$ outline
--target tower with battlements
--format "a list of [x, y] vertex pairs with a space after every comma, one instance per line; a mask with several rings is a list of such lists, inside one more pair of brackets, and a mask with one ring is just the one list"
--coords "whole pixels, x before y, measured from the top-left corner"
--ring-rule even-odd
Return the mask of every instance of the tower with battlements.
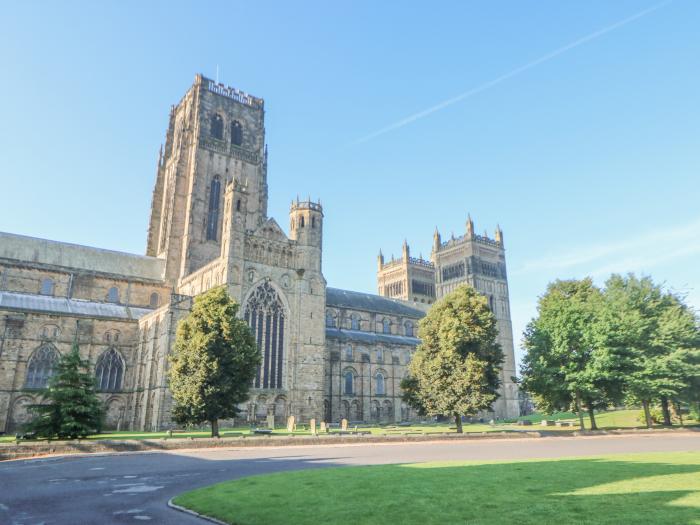
[[[512, 379], [515, 375], [515, 363], [503, 232], [498, 226], [493, 238], [475, 233], [473, 220], [468, 216], [464, 235], [458, 237], [452, 236], [444, 242], [437, 228], [433, 236], [433, 244], [430, 262], [411, 258], [405, 241], [402, 259], [385, 262], [380, 251], [377, 279], [379, 295], [407, 300], [431, 302], [448, 294], [460, 285], [469, 284], [486, 297], [490, 308], [496, 317], [499, 334], [498, 341], [501, 345], [505, 358], [503, 366], [501, 395], [493, 407], [494, 417], [509, 418], [519, 415], [517, 386]], [[417, 294], [416, 289], [433, 292], [430, 296]], [[428, 287], [429, 280], [432, 288]]]

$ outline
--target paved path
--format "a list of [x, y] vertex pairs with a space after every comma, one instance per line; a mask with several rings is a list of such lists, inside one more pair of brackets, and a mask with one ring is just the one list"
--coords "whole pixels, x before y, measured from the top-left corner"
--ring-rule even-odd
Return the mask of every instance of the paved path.
[[214, 449], [61, 457], [0, 463], [0, 523], [17, 525], [44, 524], [63, 524], [68, 525], [126, 523], [177, 524], [203, 524], [201, 520], [166, 508], [168, 499], [186, 490], [225, 480], [263, 473], [320, 467], [453, 460], [475, 460], [545, 458], [621, 453], [700, 450], [700, 434], [676, 433], [670, 435], [528, 438], [501, 440], [480, 440], [456, 442], [430, 442], [403, 444], [339, 445], [243, 449]]

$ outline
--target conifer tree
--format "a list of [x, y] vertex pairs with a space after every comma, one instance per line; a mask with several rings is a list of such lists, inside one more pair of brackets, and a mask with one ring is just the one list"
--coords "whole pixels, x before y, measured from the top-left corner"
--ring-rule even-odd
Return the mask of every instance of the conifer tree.
[[35, 433], [39, 436], [50, 438], [54, 437], [74, 439], [101, 432], [104, 410], [95, 390], [95, 381], [89, 361], [81, 359], [78, 344], [74, 343], [69, 353], [62, 356], [57, 362], [55, 374], [49, 379], [48, 388], [42, 397], [43, 403], [29, 407], [37, 416], [27, 425], [27, 431]]

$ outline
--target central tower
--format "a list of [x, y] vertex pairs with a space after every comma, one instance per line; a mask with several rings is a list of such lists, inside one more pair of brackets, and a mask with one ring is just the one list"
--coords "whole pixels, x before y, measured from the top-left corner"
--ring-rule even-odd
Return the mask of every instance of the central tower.
[[253, 230], [263, 223], [267, 215], [267, 172], [263, 100], [197, 75], [192, 86], [178, 104], [171, 108], [165, 146], [161, 148], [148, 232], [147, 255], [166, 259], [166, 278], [174, 287], [185, 277], [206, 265], [221, 255], [222, 244], [225, 191], [227, 183], [234, 180], [245, 186], [247, 194], [244, 224], [245, 230]]

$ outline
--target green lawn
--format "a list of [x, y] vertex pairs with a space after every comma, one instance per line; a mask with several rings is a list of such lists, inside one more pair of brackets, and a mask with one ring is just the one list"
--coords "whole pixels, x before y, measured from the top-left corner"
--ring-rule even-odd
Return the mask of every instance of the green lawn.
[[[535, 414], [518, 418], [533, 421], [532, 426], [520, 426], [514, 423], [501, 423], [496, 425], [482, 424], [464, 424], [464, 433], [533, 431], [544, 430], [551, 432], [572, 432], [578, 430], [578, 417], [572, 413], [557, 413], [552, 415]], [[407, 426], [389, 425], [379, 426], [359, 425], [358, 431], [369, 432], [373, 435], [428, 434], [455, 433], [454, 423], [450, 423], [418, 424]], [[132, 431], [108, 432], [87, 437], [87, 439], [111, 439], [115, 440], [130, 439], [202, 438], [210, 437], [210, 430], [177, 432], [168, 437], [167, 432], [146, 432]], [[633, 428], [644, 428], [643, 424], [637, 419], [640, 412], [637, 408], [628, 410], [609, 411], [596, 414], [597, 423], [600, 429]], [[221, 437], [236, 437], [253, 435], [250, 427], [238, 427], [221, 429]], [[559, 420], [570, 420], [575, 421], [576, 427], [541, 427], [539, 423], [542, 419]], [[0, 443], [14, 441], [14, 435], [0, 436]], [[310, 435], [309, 431], [301, 426], [293, 435]], [[275, 435], [289, 435], [285, 427], [273, 430]], [[687, 420], [683, 424], [690, 425], [698, 425], [697, 421]], [[586, 416], [585, 423], [588, 430], [589, 421]], [[355, 426], [351, 425], [348, 430], [354, 430]], [[331, 432], [339, 432], [336, 428]]]
[[177, 497], [175, 503], [235, 525], [260, 525], [373, 524], [398, 523], [402, 525], [459, 524], [530, 524], [557, 523], [616, 524], [629, 523], [680, 524], [700, 524], [700, 452], [687, 452], [508, 462], [435, 463], [318, 469], [249, 477], [188, 492]]

